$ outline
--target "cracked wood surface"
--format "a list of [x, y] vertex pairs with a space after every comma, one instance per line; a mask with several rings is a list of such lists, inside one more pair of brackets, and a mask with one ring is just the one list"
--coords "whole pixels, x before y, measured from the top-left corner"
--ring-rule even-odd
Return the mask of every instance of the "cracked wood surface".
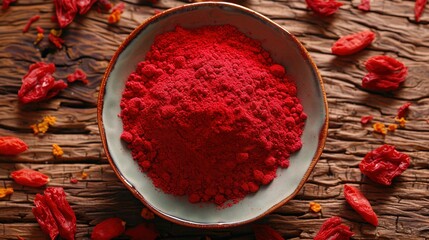
[[[323, 154], [306, 184], [294, 199], [259, 221], [270, 225], [288, 239], [311, 239], [317, 232], [323, 221], [334, 215], [341, 216], [355, 234], [353, 239], [429, 239], [429, 80], [429, 8], [423, 15], [419, 24], [414, 21], [414, 0], [389, 1], [371, 1], [371, 12], [357, 10], [358, 0], [346, 1], [339, 11], [331, 17], [323, 18], [315, 15], [307, 9], [304, 0], [281, 1], [251, 0], [240, 4], [266, 15], [298, 37], [310, 53], [319, 68], [325, 83], [330, 115], [329, 134]], [[107, 14], [92, 10], [77, 19], [62, 32], [66, 47], [58, 51], [45, 39], [37, 46], [32, 45], [36, 35], [35, 26], [39, 25], [47, 31], [57, 26], [50, 20], [54, 10], [52, 1], [36, 0], [19, 0], [6, 11], [0, 11], [0, 135], [16, 135], [27, 142], [31, 149], [16, 157], [0, 157], [0, 187], [12, 187], [16, 190], [11, 196], [0, 200], [0, 239], [15, 239], [18, 235], [27, 239], [47, 239], [40, 229], [31, 211], [33, 197], [43, 189], [23, 187], [13, 182], [9, 176], [11, 171], [24, 167], [36, 169], [50, 176], [49, 186], [61, 186], [65, 188], [68, 199], [77, 215], [77, 239], [88, 239], [93, 226], [105, 218], [115, 216], [121, 217], [131, 226], [141, 222], [140, 212], [143, 206], [117, 179], [106, 159], [101, 145], [96, 116], [98, 87], [109, 60], [120, 43], [134, 28], [157, 11], [185, 4], [179, 1], [163, 0], [153, 6], [128, 3], [118, 25], [107, 25]], [[40, 104], [20, 105], [17, 99], [17, 92], [29, 65], [37, 61], [54, 62], [57, 69], [55, 77], [63, 79], [78, 66], [88, 74], [89, 84], [73, 83], [58, 96]], [[365, 178], [359, 171], [358, 164], [365, 154], [384, 143], [392, 144], [412, 158], [410, 167], [388, 187], [378, 185]], [[408, 66], [409, 74], [405, 83], [398, 91], [388, 94], [377, 94], [365, 91], [359, 86], [365, 71], [363, 63], [369, 56], [385, 54], [398, 58]], [[156, 217], [154, 221], [161, 234], [160, 239], [202, 239], [206, 236], [216, 239], [254, 239], [249, 225], [217, 231], [185, 228]], [[349, 57], [336, 57], [330, 54], [330, 47], [338, 37], [365, 29], [372, 29], [377, 35], [376, 41], [366, 50]], [[359, 187], [369, 199], [379, 217], [380, 225], [376, 228], [366, 223], [344, 200], [343, 187], [346, 183]], [[359, 122], [362, 115], [374, 115], [374, 121], [393, 124], [398, 107], [407, 102], [412, 102], [406, 126], [384, 136], [372, 132], [371, 125], [362, 126]], [[29, 126], [40, 121], [45, 114], [57, 117], [57, 124], [42, 136], [34, 136]], [[42, 17], [25, 33], [21, 33], [25, 23], [35, 13]], [[52, 154], [52, 143], [60, 144], [66, 154], [57, 160]], [[321, 213], [309, 212], [309, 201], [319, 202], [323, 209]], [[76, 184], [69, 183], [71, 176], [81, 180]], [[79, 179], [83, 171], [89, 174], [88, 179]]]

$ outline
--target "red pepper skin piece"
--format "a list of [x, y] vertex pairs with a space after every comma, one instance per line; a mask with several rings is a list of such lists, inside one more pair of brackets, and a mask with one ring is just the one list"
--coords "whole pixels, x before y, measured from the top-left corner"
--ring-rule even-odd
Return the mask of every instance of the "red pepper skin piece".
[[17, 137], [9, 136], [2, 136], [4, 137], [0, 137], [0, 155], [17, 155], [27, 150], [28, 148], [27, 144], [24, 141]]
[[370, 58], [366, 61], [364, 65], [368, 72], [371, 72], [376, 74], [381, 75], [393, 74], [401, 71], [405, 68], [406, 68], [404, 64], [396, 59], [385, 55], [377, 55], [379, 56], [374, 56]]
[[362, 116], [360, 121], [362, 125], [363, 124], [364, 125], [372, 121], [373, 120], [373, 116], [369, 115], [367, 116]]
[[28, 32], [29, 29], [32, 23], [33, 23], [40, 19], [40, 15], [35, 15], [31, 17], [26, 24], [23, 30], [23, 34], [24, 33]]
[[64, 28], [70, 24], [74, 19], [78, 11], [78, 6], [77, 8], [76, 0], [54, 0], [54, 3], [56, 11], [57, 20], [61, 28]]
[[16, 0], [3, 0], [2, 5], [2, 10], [4, 10], [8, 9], [11, 3], [16, 2]]
[[405, 118], [408, 112], [409, 108], [411, 105], [412, 104], [408, 102], [404, 104], [398, 109], [397, 116], [398, 119]]
[[314, 238], [314, 240], [348, 240], [354, 233], [350, 231], [349, 227], [343, 224], [341, 218], [335, 216], [326, 220], [322, 225], [318, 233], [317, 234]]
[[155, 228], [154, 224], [146, 223], [142, 223], [133, 228], [128, 229], [125, 231], [125, 235], [129, 237], [132, 240], [155, 240], [159, 235], [159, 234]]
[[394, 146], [385, 144], [381, 146], [366, 154], [366, 155], [363, 159], [359, 165], [361, 172], [368, 177], [373, 181], [383, 185], [387, 185], [388, 186], [392, 184], [392, 179], [400, 175], [407, 169], [410, 164], [410, 159], [408, 155], [396, 151]]
[[255, 236], [256, 240], [284, 240], [284, 238], [276, 231], [272, 228], [266, 225], [256, 225], [252, 227], [255, 234]]
[[49, 182], [49, 177], [46, 175], [40, 172], [30, 169], [22, 169], [12, 172], [11, 175], [12, 179], [17, 183], [24, 186], [35, 187], [41, 187], [45, 185]]
[[18, 92], [18, 97], [21, 102], [25, 104], [32, 102], [38, 102], [52, 97], [59, 93], [59, 91], [67, 87], [67, 85], [62, 81], [56, 81], [52, 75], [55, 71], [55, 65], [41, 62], [38, 62], [30, 65], [28, 73], [22, 78], [22, 84], [20, 89]]
[[358, 6], [358, 10], [359, 9], [363, 11], [370, 11], [370, 0], [361, 0], [361, 2]]
[[415, 3], [414, 11], [415, 17], [416, 22], [419, 22], [420, 20], [420, 18], [422, 14], [427, 3], [427, 0], [416, 0]]
[[109, 240], [119, 236], [125, 231], [125, 223], [122, 219], [118, 218], [114, 217], [116, 218], [109, 218], [104, 220], [96, 225], [93, 230], [91, 235], [91, 239], [94, 240]]
[[34, 201], [35, 207], [32, 208], [33, 215], [34, 215], [39, 224], [39, 225], [44, 233], [49, 235], [51, 240], [54, 240], [59, 235], [59, 231], [55, 220], [45, 200], [45, 196], [44, 196], [40, 194], [36, 194]]
[[89, 82], [87, 78], [87, 76], [84, 71], [78, 68], [77, 68], [74, 73], [68, 75], [67, 77], [67, 81], [70, 83], [77, 81], [75, 80], [79, 80], [81, 81], [85, 84], [88, 84]]
[[375, 56], [368, 59], [365, 63], [365, 67], [369, 72], [362, 80], [362, 87], [369, 90], [383, 92], [392, 91], [398, 89], [401, 83], [404, 82], [408, 73], [408, 68], [401, 62], [391, 57], [387, 56]]
[[62, 45], [64, 44], [64, 39], [63, 39], [58, 36], [53, 35], [55, 34], [50, 33], [48, 36], [49, 41], [55, 45], [58, 49], [62, 49]]
[[97, 0], [76, 0], [76, 4], [79, 11], [79, 14], [83, 15], [84, 14], [89, 11], [89, 10]]
[[348, 35], [342, 37], [337, 40], [333, 45], [331, 49], [332, 53], [336, 55], [343, 56], [351, 55], [356, 53], [362, 50], [368, 46], [373, 42], [375, 38], [375, 34], [371, 31], [367, 30]]
[[76, 231], [76, 217], [72, 209], [66, 199], [66, 196], [63, 188], [59, 187], [53, 187], [47, 188], [44, 192], [45, 196], [45, 200], [56, 222], [59, 231], [59, 235], [64, 239], [69, 240], [75, 240], [74, 236]]
[[366, 197], [356, 188], [352, 186], [346, 185], [344, 185], [344, 195], [346, 200], [352, 208], [364, 218], [364, 220], [371, 224], [375, 226], [378, 226], [378, 220], [377, 216], [373, 210], [373, 209]]
[[313, 11], [318, 14], [322, 16], [329, 16], [335, 13], [343, 4], [334, 0], [306, 0], [307, 6]]

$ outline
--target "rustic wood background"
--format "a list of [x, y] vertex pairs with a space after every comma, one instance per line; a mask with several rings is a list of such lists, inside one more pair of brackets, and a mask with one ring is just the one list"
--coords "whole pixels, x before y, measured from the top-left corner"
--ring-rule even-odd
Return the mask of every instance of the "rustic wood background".
[[[330, 119], [329, 134], [324, 152], [312, 174], [298, 195], [290, 202], [259, 221], [268, 224], [278, 231], [287, 239], [312, 239], [325, 219], [335, 215], [342, 217], [355, 234], [354, 239], [429, 239], [429, 233], [429, 68], [429, 6], [419, 24], [414, 21], [414, 0], [372, 0], [370, 12], [361, 12], [357, 7], [359, 0], [343, 1], [344, 5], [334, 16], [325, 18], [317, 16], [307, 9], [304, 0], [249, 0], [241, 4], [266, 15], [296, 35], [310, 52], [320, 70], [324, 80], [328, 98]], [[76, 213], [78, 221], [77, 239], [88, 239], [94, 225], [105, 218], [116, 216], [123, 218], [130, 227], [144, 220], [139, 215], [143, 206], [118, 180], [107, 161], [102, 148], [97, 123], [96, 111], [98, 88], [105, 69], [116, 48], [135, 27], [158, 11], [185, 4], [175, 0], [163, 0], [153, 5], [127, 2], [125, 12], [117, 25], [107, 25], [107, 14], [93, 10], [78, 18], [62, 33], [66, 43], [63, 49], [57, 51], [45, 38], [39, 46], [32, 45], [36, 35], [35, 25], [45, 28], [45, 33], [56, 26], [51, 20], [54, 10], [52, 0], [17, 0], [9, 9], [0, 13], [0, 135], [14, 135], [23, 139], [30, 145], [28, 151], [16, 157], [0, 157], [0, 187], [12, 187], [16, 190], [11, 196], [0, 200], [0, 239], [16, 239], [18, 235], [27, 239], [46, 239], [31, 212], [33, 197], [44, 189], [23, 187], [13, 182], [9, 176], [11, 171], [24, 167], [36, 169], [52, 177], [49, 186], [61, 186], [65, 188], [68, 199]], [[57, 66], [56, 78], [63, 78], [78, 67], [88, 73], [89, 85], [74, 83], [55, 98], [39, 104], [20, 105], [16, 96], [21, 84], [21, 78], [27, 71], [29, 65], [37, 61], [52, 62]], [[389, 188], [375, 184], [360, 174], [358, 164], [365, 154], [384, 143], [393, 144], [401, 151], [410, 155], [412, 159], [411, 165]], [[369, 56], [385, 54], [398, 58], [409, 67], [409, 76], [400, 90], [390, 94], [376, 94], [365, 91], [359, 86], [365, 70], [362, 64]], [[154, 221], [161, 235], [160, 239], [220, 239], [253, 239], [253, 234], [249, 226], [215, 231], [202, 230], [182, 227], [156, 217]], [[336, 57], [330, 54], [330, 47], [339, 36], [370, 28], [376, 33], [377, 39], [368, 49], [349, 57]], [[366, 223], [344, 200], [343, 187], [345, 183], [359, 186], [370, 201], [379, 217], [380, 225], [376, 228]], [[372, 132], [371, 126], [362, 126], [359, 121], [362, 115], [373, 115], [376, 122], [392, 123], [398, 107], [408, 101], [412, 103], [406, 127], [384, 136]], [[41, 120], [44, 115], [57, 116], [57, 124], [42, 136], [35, 136], [29, 126]], [[21, 32], [29, 17], [38, 13], [42, 18], [35, 23], [28, 33]], [[53, 143], [59, 144], [65, 152], [63, 158], [55, 159], [51, 153]], [[323, 208], [322, 213], [312, 213], [309, 209], [309, 201], [317, 201]], [[90, 175], [87, 179], [81, 181], [80, 176], [83, 171]], [[80, 179], [78, 184], [69, 183], [71, 176]]]

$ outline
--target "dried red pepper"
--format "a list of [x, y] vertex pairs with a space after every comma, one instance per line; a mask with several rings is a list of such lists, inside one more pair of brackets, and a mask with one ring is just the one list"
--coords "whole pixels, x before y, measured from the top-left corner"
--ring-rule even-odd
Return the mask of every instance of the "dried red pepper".
[[17, 155], [27, 150], [28, 148], [27, 144], [22, 140], [19, 138], [11, 136], [2, 136], [4, 137], [0, 137], [0, 155]]
[[397, 116], [398, 119], [405, 118], [408, 112], [409, 108], [411, 105], [412, 104], [408, 102], [404, 104], [398, 109]]
[[358, 6], [358, 10], [359, 9], [363, 11], [370, 11], [370, 0], [361, 0], [361, 2]]
[[324, 222], [316, 236], [315, 235], [314, 240], [348, 240], [354, 233], [350, 231], [349, 227], [343, 224], [341, 218], [335, 216], [328, 219]]
[[63, 188], [58, 187], [45, 189], [44, 194], [45, 195], [37, 194], [35, 200], [34, 199], [35, 206], [32, 210], [40, 226], [44, 232], [50, 236], [52, 240], [56, 238], [59, 235], [64, 239], [70, 240], [73, 239], [76, 231], [76, 217], [72, 209], [66, 199], [66, 196]]
[[362, 87], [369, 90], [378, 91], [382, 92], [395, 90], [399, 87], [401, 83], [405, 81], [408, 71], [407, 67], [401, 62], [391, 57], [382, 55], [383, 56], [376, 56], [372, 57], [365, 62], [365, 67], [368, 71], [368, 75], [367, 73], [362, 80]]
[[414, 11], [415, 17], [416, 22], [419, 22], [420, 20], [420, 18], [422, 14], [427, 3], [427, 0], [416, 0], [415, 3]]
[[159, 235], [159, 234], [155, 228], [154, 224], [148, 223], [142, 223], [133, 228], [128, 229], [125, 231], [125, 235], [129, 237], [132, 240], [155, 240]]
[[410, 159], [408, 155], [396, 151], [394, 146], [385, 144], [367, 154], [363, 159], [359, 165], [360, 171], [372, 180], [378, 183], [385, 185], [391, 185], [392, 179], [401, 174], [407, 169], [410, 164]]
[[109, 218], [104, 220], [96, 225], [93, 230], [91, 235], [91, 239], [94, 240], [109, 240], [119, 236], [125, 231], [125, 223], [122, 219], [118, 218], [114, 217], [116, 218]]
[[22, 78], [22, 85], [18, 93], [19, 100], [23, 103], [37, 102], [54, 97], [56, 95], [63, 89], [67, 87], [67, 85], [64, 81], [60, 80], [56, 81], [52, 75], [55, 71], [55, 65], [41, 62], [37, 62], [37, 63], [30, 65], [28, 73]]
[[265, 225], [255, 225], [252, 227], [255, 235], [256, 240], [284, 240], [284, 238], [275, 230], [269, 226]]
[[78, 11], [78, 7], [76, 3], [76, 0], [54, 0], [55, 7], [56, 11], [57, 20], [61, 28], [65, 28], [67, 26], [73, 21]]
[[32, 24], [38, 20], [40, 19], [40, 15], [35, 15], [31, 17], [26, 24], [23, 30], [23, 33], [29, 32], [28, 31], [31, 25]]
[[366, 197], [356, 188], [352, 186], [346, 185], [344, 185], [344, 195], [346, 200], [355, 211], [361, 215], [364, 219], [366, 221], [371, 224], [375, 226], [378, 226], [378, 220], [377, 216], [373, 210], [372, 207]]
[[337, 2], [336, 0], [306, 0], [307, 6], [313, 11], [318, 14], [322, 16], [329, 16], [333, 14], [343, 5], [341, 2]]
[[373, 116], [369, 115], [367, 116], [362, 116], [360, 121], [363, 125], [368, 123], [372, 121], [373, 120]]
[[97, 11], [100, 12], [104, 11], [107, 12], [111, 9], [113, 5], [112, 4], [109, 0], [99, 0], [97, 1], [98, 9]]
[[19, 169], [21, 170], [13, 171], [11, 174], [12, 179], [17, 183], [23, 185], [23, 186], [36, 187], [41, 187], [45, 185], [49, 182], [49, 177], [46, 175], [40, 172], [30, 169]]
[[5, 10], [9, 8], [10, 4], [16, 2], [16, 0], [3, 0], [2, 5], [2, 9]]
[[79, 80], [83, 82], [84, 84], [88, 84], [89, 82], [87, 78], [87, 76], [84, 71], [78, 68], [77, 68], [74, 73], [71, 74], [67, 76], [67, 81], [71, 83], [76, 81]]
[[362, 50], [368, 46], [373, 42], [375, 38], [375, 34], [372, 31], [366, 30], [364, 31], [363, 31], [348, 35], [342, 37], [335, 42], [332, 47], [331, 50], [333, 54], [341, 56], [351, 55], [356, 53]]

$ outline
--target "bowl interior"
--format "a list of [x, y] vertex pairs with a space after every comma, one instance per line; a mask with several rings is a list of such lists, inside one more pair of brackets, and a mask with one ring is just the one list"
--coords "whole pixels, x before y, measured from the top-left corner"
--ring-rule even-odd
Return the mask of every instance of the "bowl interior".
[[[322, 82], [314, 64], [307, 53], [294, 37], [266, 18], [248, 9], [236, 5], [224, 3], [200, 3], [187, 5], [172, 9], [153, 17], [134, 30], [117, 51], [110, 64], [103, 81], [100, 93], [101, 133], [104, 138], [103, 143], [107, 149], [106, 153], [115, 170], [125, 183], [127, 187], [152, 209], [165, 218], [186, 225], [204, 227], [211, 227], [230, 226], [248, 222], [254, 220], [282, 204], [295, 195], [307, 178], [321, 153], [326, 135], [327, 112], [326, 103]], [[261, 41], [264, 48], [270, 52], [274, 60], [286, 67], [287, 72], [295, 79], [298, 91], [298, 96], [308, 117], [302, 138], [303, 144], [302, 149], [291, 157], [289, 169], [279, 169], [277, 178], [269, 185], [261, 188], [257, 194], [249, 195], [239, 203], [227, 208], [219, 209], [213, 204], [192, 204], [188, 202], [186, 197], [177, 197], [166, 194], [154, 188], [149, 178], [139, 170], [139, 166], [132, 158], [130, 152], [120, 138], [123, 129], [121, 120], [118, 116], [121, 110], [119, 105], [127, 77], [135, 70], [137, 63], [143, 60], [155, 37], [164, 32], [173, 30], [176, 25], [180, 25], [186, 28], [193, 28], [206, 25], [218, 25], [220, 24], [231, 24], [250, 37]]]

